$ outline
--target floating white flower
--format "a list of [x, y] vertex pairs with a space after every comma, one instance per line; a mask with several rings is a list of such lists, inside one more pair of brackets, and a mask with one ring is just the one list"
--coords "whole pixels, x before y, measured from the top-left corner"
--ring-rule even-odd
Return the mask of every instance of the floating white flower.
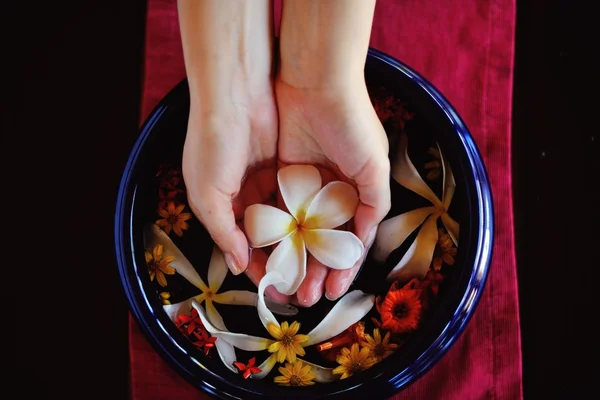
[[[173, 242], [170, 237], [155, 224], [150, 224], [144, 234], [145, 248], [151, 248], [158, 244], [162, 244], [164, 256], [174, 256], [171, 266], [181, 275], [200, 290], [200, 294], [179, 303], [162, 306], [172, 322], [176, 322], [178, 315], [189, 314], [192, 308], [192, 302], [205, 303], [206, 311], [212, 324], [224, 331], [227, 330], [222, 317], [215, 307], [213, 303], [236, 305], [257, 306], [257, 294], [249, 291], [233, 290], [221, 293], [218, 292], [229, 270], [224, 260], [222, 252], [215, 245], [214, 247], [208, 270], [208, 285], [204, 282], [190, 262]], [[237, 372], [232, 363], [227, 361], [232, 357], [235, 362], [235, 352], [232, 346], [225, 342], [217, 340], [214, 345], [224, 362], [232, 371]]]
[[[198, 302], [193, 301], [193, 307], [197, 310], [205, 328], [212, 335], [218, 338], [216, 342], [223, 341], [239, 349], [249, 351], [274, 350], [272, 355], [267, 358], [259, 367], [263, 372], [253, 375], [254, 378], [262, 378], [270, 372], [278, 360], [280, 354], [279, 349], [272, 349], [272, 344], [289, 345], [292, 349], [294, 336], [303, 336], [299, 343], [303, 348], [326, 341], [339, 334], [361, 319], [370, 311], [374, 304], [374, 296], [364, 294], [361, 290], [356, 290], [347, 294], [340, 299], [324, 319], [312, 330], [306, 335], [296, 335], [297, 329], [291, 332], [288, 324], [284, 323], [280, 324], [265, 304], [263, 295], [265, 288], [275, 283], [284, 282], [283, 277], [277, 272], [272, 272], [264, 276], [259, 286], [258, 313], [260, 318], [267, 331], [272, 332], [278, 330], [282, 333], [291, 333], [289, 338], [278, 336], [275, 340], [221, 330], [216, 326], [212, 324], [206, 312]], [[317, 375], [316, 382], [327, 382], [336, 379], [331, 369], [310, 364], [314, 367], [313, 371]], [[234, 359], [226, 360], [222, 361], [233, 363]]]
[[424, 182], [408, 156], [407, 148], [408, 144], [408, 137], [404, 134], [401, 135], [397, 160], [392, 168], [391, 175], [399, 184], [413, 191], [431, 202], [432, 206], [423, 207], [407, 212], [386, 220], [380, 224], [374, 245], [374, 258], [380, 261], [385, 261], [392, 251], [399, 247], [416, 228], [421, 227], [414, 241], [398, 263], [387, 276], [387, 280], [397, 280], [404, 281], [416, 277], [420, 279], [424, 278], [430, 266], [438, 237], [437, 222], [440, 218], [453, 242], [458, 246], [459, 224], [449, 216], [448, 209], [455, 191], [455, 180], [449, 165], [444, 159], [442, 152], [440, 151], [441, 164], [443, 169], [443, 192], [441, 201], [428, 185]]
[[363, 244], [353, 233], [334, 229], [349, 221], [354, 216], [359, 200], [355, 189], [345, 182], [333, 181], [322, 188], [321, 175], [316, 167], [309, 165], [291, 165], [278, 170], [278, 183], [285, 204], [289, 213], [268, 205], [256, 204], [246, 208], [244, 222], [247, 237], [252, 247], [259, 248], [279, 243], [267, 260], [266, 273], [279, 272], [287, 279], [273, 284], [279, 292], [289, 295], [294, 294], [306, 276], [307, 251], [325, 266], [335, 269], [349, 269], [360, 259], [364, 250]]

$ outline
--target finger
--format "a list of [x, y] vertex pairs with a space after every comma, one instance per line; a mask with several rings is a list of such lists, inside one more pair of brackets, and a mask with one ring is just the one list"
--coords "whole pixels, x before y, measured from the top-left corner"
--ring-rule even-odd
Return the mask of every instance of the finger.
[[304, 280], [296, 292], [296, 304], [305, 307], [310, 307], [319, 301], [324, 291], [325, 281], [329, 269], [313, 257], [309, 256], [306, 275]]
[[234, 275], [240, 274], [247, 268], [248, 262], [248, 243], [244, 234], [237, 225], [232, 206], [231, 198], [212, 187], [203, 187], [193, 193], [189, 193], [189, 202], [191, 209], [208, 231], [216, 245], [221, 249], [224, 254], [226, 263]]
[[362, 256], [352, 268], [345, 270], [330, 270], [325, 283], [325, 295], [328, 300], [336, 300], [347, 292], [350, 286], [354, 280], [362, 265], [370, 248], [374, 242], [376, 230], [366, 239], [365, 249]]
[[361, 241], [366, 245], [368, 238], [374, 234], [378, 225], [389, 212], [391, 205], [391, 195], [389, 181], [389, 177], [390, 169], [389, 160], [386, 156], [385, 159], [381, 159], [369, 162], [355, 178], [360, 200], [354, 219], [355, 227], [355, 232]]
[[[268, 258], [265, 252], [261, 249], [252, 249], [250, 258], [250, 262], [245, 272], [246, 276], [258, 287], [260, 281], [265, 274], [265, 270], [267, 259]], [[290, 301], [290, 297], [280, 293], [276, 290], [274, 286], [268, 286], [265, 291], [267, 297], [280, 304], [288, 304]]]

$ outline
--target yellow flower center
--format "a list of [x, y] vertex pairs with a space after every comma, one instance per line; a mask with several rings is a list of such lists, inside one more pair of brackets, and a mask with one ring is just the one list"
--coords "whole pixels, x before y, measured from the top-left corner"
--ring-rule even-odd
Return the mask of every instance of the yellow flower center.
[[289, 382], [290, 386], [300, 386], [302, 382], [301, 378], [296, 375], [292, 375], [290, 378]]
[[215, 297], [216, 293], [215, 293], [211, 290], [207, 290], [205, 293], [206, 300], [207, 299], [211, 300]]
[[354, 361], [348, 368], [351, 373], [354, 373], [362, 371], [364, 369], [361, 361]]
[[385, 347], [381, 344], [377, 344], [374, 348], [373, 351], [375, 355], [380, 357], [384, 355], [386, 351]]
[[284, 346], [288, 346], [293, 344], [294, 342], [294, 337], [288, 334], [284, 334], [281, 340], [281, 341]]

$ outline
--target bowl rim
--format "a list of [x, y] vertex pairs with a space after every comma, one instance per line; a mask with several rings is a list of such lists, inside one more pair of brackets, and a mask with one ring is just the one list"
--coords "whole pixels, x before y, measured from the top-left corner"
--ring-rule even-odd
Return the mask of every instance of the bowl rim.
[[[399, 71], [423, 89], [445, 114], [452, 124], [466, 154], [470, 169], [474, 177], [473, 187], [477, 198], [478, 222], [476, 237], [474, 264], [465, 291], [451, 319], [437, 337], [413, 363], [390, 378], [377, 387], [377, 394], [385, 398], [403, 390], [432, 368], [446, 353], [463, 333], [479, 302], [488, 277], [493, 250], [494, 228], [492, 193], [486, 169], [479, 151], [467, 126], [447, 99], [426, 79], [406, 64], [374, 48], [369, 48], [368, 57], [378, 60]], [[184, 79], [167, 94], [152, 111], [144, 122], [124, 169], [118, 191], [114, 223], [115, 247], [118, 270], [130, 311], [139, 329], [161, 358], [193, 386], [217, 398], [225, 399], [265, 397], [257, 393], [247, 391], [234, 385], [225, 385], [224, 381], [216, 379], [207, 372], [200, 376], [190, 369], [199, 363], [190, 354], [187, 361], [175, 356], [174, 350], [185, 352], [156, 317], [150, 304], [144, 294], [142, 283], [132, 270], [131, 265], [135, 264], [133, 250], [133, 229], [131, 217], [136, 191], [131, 185], [133, 171], [148, 137], [157, 123], [168, 108], [171, 96], [186, 80]], [[330, 393], [327, 397], [343, 398], [349, 395], [356, 396], [358, 392], [372, 396], [374, 392], [364, 384], [341, 391]], [[303, 396], [308, 394], [304, 391], [299, 391]]]

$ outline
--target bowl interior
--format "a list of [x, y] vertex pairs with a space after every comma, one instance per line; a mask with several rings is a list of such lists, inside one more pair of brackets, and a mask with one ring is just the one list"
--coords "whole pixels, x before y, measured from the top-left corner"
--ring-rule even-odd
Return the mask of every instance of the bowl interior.
[[[412, 381], [425, 371], [455, 338], [460, 329], [448, 334], [448, 327], [465, 309], [462, 305], [477, 268], [482, 222], [480, 198], [473, 164], [480, 163], [465, 149], [465, 138], [457, 133], [456, 119], [439, 101], [437, 94], [424, 88], [428, 84], [409, 74], [410, 70], [393, 67], [378, 53], [370, 52], [365, 71], [369, 90], [375, 102], [390, 96], [402, 101], [404, 109], [413, 116], [401, 128], [394, 120], [384, 123], [390, 143], [390, 159], [393, 164], [400, 133], [408, 135], [408, 155], [423, 178], [427, 175], [426, 164], [433, 160], [428, 148], [439, 146], [452, 169], [456, 182], [456, 191], [448, 212], [460, 225], [460, 241], [453, 265], [444, 265], [442, 271], [444, 278], [435, 297], [423, 315], [418, 331], [407, 336], [399, 349], [386, 359], [357, 376], [339, 381], [302, 388], [278, 387], [272, 380], [278, 369], [263, 380], [244, 379], [228, 370], [214, 352], [207, 357], [182, 334], [164, 312], [160, 292], [169, 292], [172, 305], [198, 294], [199, 290], [179, 274], [168, 276], [168, 286], [164, 288], [150, 280], [144, 256], [143, 228], [158, 219], [157, 210], [161, 177], [170, 170], [180, 171], [182, 150], [186, 133], [189, 99], [185, 80], [172, 90], [150, 117], [128, 167], [126, 185], [122, 190], [126, 212], [116, 233], [127, 238], [124, 242], [130, 258], [123, 276], [136, 317], [149, 339], [178, 371], [195, 384], [226, 399], [242, 395], [249, 398], [262, 396], [271, 397], [341, 396], [349, 391], [368, 390], [372, 382], [378, 382], [378, 390], [389, 395]], [[370, 254], [350, 289], [384, 296], [391, 285], [385, 277], [406, 252], [416, 236], [416, 230], [400, 247], [393, 251], [385, 263], [377, 262]], [[213, 243], [206, 229], [193, 217], [182, 237], [169, 235], [205, 281]], [[268, 337], [253, 307], [217, 305], [229, 330], [264, 337]], [[386, 219], [417, 208], [429, 205], [428, 201], [390, 179], [392, 191], [392, 208]], [[309, 309], [302, 309], [293, 319], [301, 322], [303, 332], [307, 332], [319, 323], [334, 304], [325, 298]], [[235, 289], [256, 291], [256, 287], [243, 275], [236, 277], [228, 275], [220, 291]], [[326, 362], [314, 347], [306, 349], [306, 359], [327, 366], [336, 366], [335, 362]], [[258, 364], [268, 356], [268, 352], [248, 353], [237, 349], [238, 360], [247, 360], [256, 355]], [[442, 180], [425, 180], [441, 198]], [[374, 307], [363, 322], [378, 316]]]

